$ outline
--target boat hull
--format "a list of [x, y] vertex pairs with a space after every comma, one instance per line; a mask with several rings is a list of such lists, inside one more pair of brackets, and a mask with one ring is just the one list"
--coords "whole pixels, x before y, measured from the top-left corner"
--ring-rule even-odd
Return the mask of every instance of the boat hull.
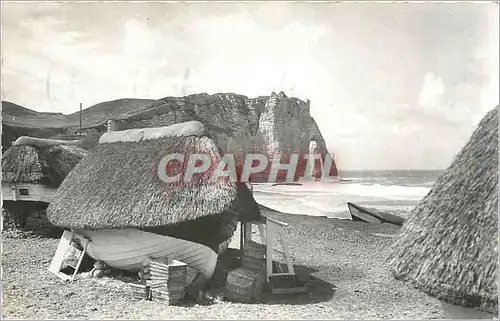
[[368, 223], [379, 224], [383, 223], [383, 220], [379, 216], [374, 213], [367, 210], [352, 203], [347, 203], [352, 219], [352, 220], [357, 221], [367, 222]]
[[348, 207], [353, 221], [360, 221], [377, 224], [386, 223], [395, 224], [393, 225], [401, 226], [405, 223], [405, 219], [401, 217], [387, 213], [383, 213], [365, 208], [355, 204], [348, 202]]
[[168, 236], [160, 235], [143, 231], [136, 229], [105, 229], [103, 230], [75, 230], [76, 233], [81, 235], [90, 240], [87, 246], [87, 254], [95, 260], [103, 261], [111, 267], [122, 270], [132, 271], [139, 270], [146, 259], [159, 259], [168, 258], [178, 260], [186, 263], [188, 267], [195, 269], [209, 280], [214, 272], [217, 260], [218, 254], [213, 250], [207, 246], [197, 243]]

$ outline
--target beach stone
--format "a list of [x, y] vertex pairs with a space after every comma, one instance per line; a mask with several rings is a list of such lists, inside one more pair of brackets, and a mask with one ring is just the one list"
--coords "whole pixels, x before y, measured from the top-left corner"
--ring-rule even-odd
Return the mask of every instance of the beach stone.
[[96, 261], [94, 264], [94, 268], [101, 270], [103, 270], [105, 267], [105, 263], [101, 261]]
[[104, 276], [104, 271], [99, 269], [97, 269], [93, 271], [93, 276], [97, 278], [100, 278]]

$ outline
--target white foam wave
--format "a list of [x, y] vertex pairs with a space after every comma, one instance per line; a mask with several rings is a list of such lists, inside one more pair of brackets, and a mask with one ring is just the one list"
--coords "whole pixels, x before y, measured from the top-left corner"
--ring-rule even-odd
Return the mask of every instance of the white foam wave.
[[430, 191], [429, 187], [391, 185], [371, 184], [373, 185], [359, 184], [328, 184], [316, 183], [300, 186], [288, 186], [284, 185], [276, 186], [269, 186], [261, 185], [254, 187], [254, 191], [263, 195], [274, 195], [279, 194], [285, 196], [309, 195], [320, 196], [328, 196], [351, 195], [389, 199], [402, 200], [418, 200], [425, 196]]
[[314, 182], [300, 186], [289, 186], [285, 185], [273, 186], [270, 184], [254, 185], [254, 198], [261, 204], [279, 211], [295, 214], [301, 214], [315, 216], [323, 216], [334, 217], [344, 219], [350, 219], [347, 206], [347, 202], [351, 202], [365, 204], [372, 204], [376, 207], [385, 210], [395, 210], [399, 212], [405, 212], [423, 198], [429, 192], [430, 187], [401, 186], [397, 185], [365, 184], [352, 183], [348, 184], [331, 184], [318, 182]]
[[407, 186], [393, 185], [385, 185], [375, 184], [371, 185], [355, 184], [350, 184], [348, 185], [344, 185], [342, 189], [347, 194], [362, 196], [366, 196], [377, 197], [388, 199], [414, 200], [418, 200], [425, 196], [429, 192], [430, 188], [424, 187]]

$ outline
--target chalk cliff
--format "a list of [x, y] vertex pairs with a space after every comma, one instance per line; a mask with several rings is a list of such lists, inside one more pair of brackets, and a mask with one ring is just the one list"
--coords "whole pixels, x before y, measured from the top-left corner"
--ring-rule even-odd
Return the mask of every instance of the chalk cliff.
[[[308, 153], [311, 140], [316, 141], [317, 149], [322, 155], [328, 153], [325, 142], [315, 121], [310, 115], [310, 103], [296, 98], [289, 98], [282, 91], [278, 94], [273, 92], [270, 96], [263, 96], [252, 98], [232, 93], [221, 93], [210, 95], [205, 93], [189, 95], [184, 97], [168, 97], [156, 100], [145, 100], [125, 99], [102, 103], [83, 110], [83, 133], [89, 148], [96, 144], [100, 135], [107, 130], [107, 119], [113, 119], [112, 126], [116, 131], [134, 128], [165, 126], [191, 120], [199, 120], [205, 124], [213, 138], [225, 152], [238, 153], [246, 153], [252, 151], [260, 152], [264, 151], [270, 154], [295, 152]], [[45, 138], [74, 139], [78, 126], [78, 112], [70, 115], [53, 114], [53, 121], [50, 113], [40, 113], [40, 123], [36, 123], [36, 112], [12, 104], [2, 111], [4, 122], [2, 132], [10, 141], [22, 135], [31, 135]], [[334, 165], [330, 175], [338, 175]], [[45, 124], [51, 124], [50, 128]]]

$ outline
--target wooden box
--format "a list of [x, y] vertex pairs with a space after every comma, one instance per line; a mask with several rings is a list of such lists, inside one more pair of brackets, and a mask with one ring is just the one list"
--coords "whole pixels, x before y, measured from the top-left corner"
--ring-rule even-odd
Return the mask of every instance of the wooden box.
[[179, 261], [173, 260], [168, 263], [161, 262], [153, 260], [149, 262], [150, 276], [151, 280], [176, 280], [180, 282], [186, 282], [187, 265], [184, 263]]
[[187, 282], [187, 273], [188, 269], [185, 263], [175, 260], [168, 260], [164, 261], [154, 260], [149, 261], [150, 276], [150, 280], [147, 280], [147, 284], [151, 290], [151, 295], [153, 300], [160, 301], [165, 304], [176, 304], [184, 298]]
[[224, 291], [224, 297], [229, 300], [237, 302], [248, 303], [260, 300], [265, 282], [265, 268], [258, 272], [253, 271], [243, 268], [238, 268], [228, 273], [226, 285]]
[[163, 291], [159, 289], [153, 289], [151, 290], [152, 298], [153, 300], [168, 305], [174, 305], [179, 304], [182, 300], [185, 294], [181, 293], [173, 293], [165, 291]]
[[266, 246], [262, 244], [257, 243], [253, 241], [248, 241], [245, 245], [243, 249], [243, 256], [246, 257], [251, 257], [259, 259], [264, 259], [266, 254]]
[[266, 263], [265, 259], [246, 256], [243, 256], [241, 260], [241, 267], [252, 271], [258, 272], [265, 268]]
[[129, 283], [130, 286], [132, 290], [132, 294], [135, 299], [140, 300], [149, 300], [150, 298], [150, 289], [148, 286], [140, 284]]
[[147, 280], [147, 285], [151, 290], [155, 289], [174, 294], [180, 294], [184, 292], [186, 287], [186, 285], [183, 281], [182, 283], [176, 282], [170, 282], [155, 280]]

